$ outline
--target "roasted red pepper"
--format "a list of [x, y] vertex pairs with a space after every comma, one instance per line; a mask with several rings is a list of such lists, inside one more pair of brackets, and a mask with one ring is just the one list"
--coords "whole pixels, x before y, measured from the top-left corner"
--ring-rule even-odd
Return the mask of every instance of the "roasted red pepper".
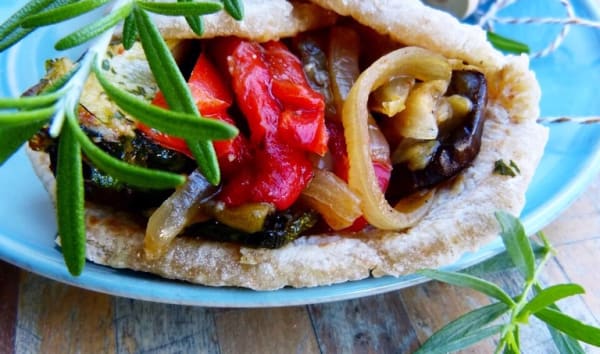
[[239, 172], [230, 180], [225, 183], [220, 198], [227, 204], [233, 206], [239, 205], [249, 202], [270, 202], [279, 210], [287, 209], [295, 202], [312, 177], [312, 164], [305, 153], [278, 141], [266, 141], [263, 149], [257, 149], [253, 162]]
[[[199, 57], [193, 69], [188, 82], [192, 95], [200, 112], [204, 117], [208, 117], [234, 124], [234, 120], [227, 113], [228, 108], [232, 105], [233, 99], [229, 89], [224, 83], [218, 71], [203, 52]], [[222, 174], [226, 176], [231, 173], [245, 161], [249, 158], [249, 150], [247, 141], [241, 134], [232, 139], [224, 141], [215, 141], [214, 144]], [[172, 137], [139, 123], [138, 128], [145, 134], [158, 143], [167, 148], [181, 152], [191, 157], [191, 153], [183, 139]], [[163, 107], [168, 107], [163, 95], [159, 92], [153, 100], [153, 104]]]
[[270, 70], [273, 80], [271, 86], [271, 91], [274, 97], [279, 100], [282, 107], [282, 112], [279, 122], [278, 133], [282, 140], [295, 147], [322, 155], [327, 151], [327, 132], [324, 119], [325, 105], [323, 97], [311, 88], [306, 79], [300, 60], [289, 51], [283, 43], [272, 41], [264, 44], [266, 59], [270, 65]]
[[[214, 143], [224, 180], [220, 198], [229, 205], [238, 205], [250, 202], [270, 202], [279, 210], [289, 208], [297, 199], [312, 177], [312, 165], [309, 155], [313, 153], [323, 155], [327, 150], [327, 131], [324, 120], [325, 104], [322, 97], [310, 87], [305, 77], [300, 61], [280, 42], [270, 42], [263, 45], [254, 42], [233, 38], [222, 38], [212, 42], [210, 50], [218, 66], [226, 72], [231, 82], [237, 105], [247, 122], [250, 135], [249, 141], [242, 135], [228, 141]], [[220, 76], [219, 72], [205, 54], [201, 54], [193, 70], [189, 80], [190, 89], [202, 115], [233, 123], [227, 112], [233, 101], [232, 96]], [[140, 124], [141, 130], [162, 145], [191, 155], [183, 140], [165, 135]], [[157, 94], [154, 104], [166, 107], [162, 94]]]
[[247, 202], [271, 202], [280, 210], [288, 208], [293, 204], [312, 177], [312, 165], [308, 157], [310, 153], [324, 154], [327, 150], [327, 132], [325, 128], [324, 115], [325, 104], [321, 96], [309, 87], [299, 60], [280, 42], [269, 42], [263, 45], [235, 38], [222, 38], [212, 43], [217, 63], [229, 73], [237, 102], [241, 111], [248, 122], [251, 145], [255, 154], [253, 162], [231, 179], [226, 182], [220, 196], [228, 205], [238, 205]]

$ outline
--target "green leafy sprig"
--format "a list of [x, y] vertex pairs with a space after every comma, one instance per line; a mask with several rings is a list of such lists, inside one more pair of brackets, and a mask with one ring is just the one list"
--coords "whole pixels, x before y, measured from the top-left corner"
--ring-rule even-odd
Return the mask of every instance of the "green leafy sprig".
[[528, 45], [513, 39], [503, 36], [491, 31], [486, 31], [487, 39], [495, 48], [504, 52], [516, 54], [530, 54], [530, 49]]
[[[187, 85], [171, 53], [149, 13], [171, 16], [184, 16], [193, 31], [200, 35], [203, 31], [201, 16], [223, 10], [239, 21], [243, 16], [243, 6], [241, 0], [213, 1], [182, 0], [172, 3], [162, 3], [140, 0], [31, 0], [0, 26], [0, 52], [9, 48], [38, 28], [59, 23], [104, 7], [106, 14], [58, 40], [54, 48], [64, 50], [90, 42], [89, 48], [74, 69], [42, 90], [36, 97], [0, 98], [0, 166], [4, 163], [18, 148], [45, 125], [49, 124], [49, 132], [52, 137], [60, 136], [56, 176], [57, 212], [58, 226], [65, 262], [73, 276], [81, 273], [85, 263], [85, 241], [84, 196], [81, 153], [84, 153], [94, 166], [117, 179], [133, 186], [158, 189], [174, 188], [184, 183], [187, 178], [182, 175], [130, 165], [113, 157], [96, 146], [81, 129], [78, 119], [79, 100], [88, 76], [93, 72], [109, 97], [123, 110], [144, 123], [165, 133], [185, 139], [198, 164], [199, 169], [211, 183], [218, 184], [220, 180], [219, 167], [211, 141], [232, 138], [239, 132], [234, 126], [218, 121], [201, 117]], [[106, 78], [101, 64], [112, 39], [114, 30], [119, 23], [123, 23], [122, 43], [126, 49], [131, 48], [136, 40], [140, 41], [155, 79], [171, 110], [155, 107], [114, 85]]]
[[[543, 288], [539, 281], [539, 276], [544, 266], [556, 252], [542, 233], [538, 233], [544, 245], [532, 245], [526, 235], [523, 226], [518, 219], [507, 213], [499, 212], [496, 217], [501, 227], [501, 237], [507, 251], [475, 267], [484, 273], [516, 267], [524, 279], [521, 293], [514, 298], [497, 285], [468, 273], [472, 271], [468, 269], [463, 272], [449, 272], [437, 270], [423, 270], [419, 273], [430, 278], [457, 286], [469, 288], [481, 292], [498, 301], [463, 315], [445, 326], [432, 335], [416, 353], [446, 353], [463, 349], [491, 336], [500, 335], [496, 353], [520, 353], [519, 333], [521, 325], [527, 324], [532, 315], [546, 323], [555, 344], [560, 353], [585, 353], [579, 341], [600, 347], [600, 329], [583, 323], [561, 312], [555, 303], [564, 298], [585, 293], [584, 289], [578, 284], [561, 284]], [[497, 319], [504, 315], [507, 320], [503, 323]]]

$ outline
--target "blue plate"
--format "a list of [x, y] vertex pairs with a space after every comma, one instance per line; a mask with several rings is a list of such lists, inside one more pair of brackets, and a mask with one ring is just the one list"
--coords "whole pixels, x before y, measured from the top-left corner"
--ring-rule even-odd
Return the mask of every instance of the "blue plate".
[[[294, 305], [342, 300], [381, 293], [406, 287], [425, 281], [422, 277], [412, 275], [395, 278], [391, 277], [373, 278], [330, 286], [302, 289], [285, 289], [267, 292], [257, 292], [245, 289], [206, 287], [168, 280], [140, 273], [113, 269], [88, 263], [81, 277], [70, 277], [63, 263], [62, 255], [55, 247], [53, 241], [56, 231], [53, 207], [44, 189], [34, 174], [24, 153], [20, 151], [0, 169], [0, 258], [28, 270], [59, 281], [92, 290], [125, 297], [169, 303], [231, 307], [261, 307]], [[586, 126], [564, 124], [551, 126], [550, 139], [542, 162], [527, 194], [527, 204], [522, 216], [527, 232], [533, 233], [545, 226], [572, 202], [600, 170], [600, 125]], [[600, 32], [584, 28], [573, 28], [564, 45], [550, 57], [533, 60], [532, 65], [543, 88], [542, 114], [546, 116], [568, 115], [572, 116], [600, 114], [600, 105], [595, 88], [600, 79]], [[75, 25], [37, 31], [26, 40], [0, 56], [0, 96], [17, 95], [35, 83], [43, 74], [44, 59], [65, 55], [52, 50], [52, 44], [75, 27]], [[528, 42], [535, 51], [553, 39], [559, 28], [551, 26], [534, 27], [505, 26], [496, 28], [498, 32]], [[521, 1], [501, 14], [506, 15], [540, 14], [562, 16], [563, 8], [548, 1]], [[476, 252], [465, 255], [447, 269], [460, 269], [482, 261], [501, 251], [502, 246], [499, 240]], [[578, 15], [588, 18], [599, 18], [598, 8], [589, 1], [573, 1]], [[25, 1], [5, 0], [0, 3], [0, 19], [14, 12]], [[75, 58], [80, 53], [81, 48], [67, 53]]]

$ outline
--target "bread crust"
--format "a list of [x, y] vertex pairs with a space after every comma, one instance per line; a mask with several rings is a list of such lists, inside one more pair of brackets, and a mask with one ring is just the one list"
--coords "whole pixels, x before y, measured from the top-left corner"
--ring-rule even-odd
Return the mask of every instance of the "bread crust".
[[[497, 237], [499, 230], [494, 213], [501, 210], [519, 215], [525, 203], [525, 192], [542, 155], [548, 134], [547, 129], [536, 123], [539, 112], [540, 89], [533, 73], [529, 70], [527, 56], [503, 56], [488, 45], [480, 29], [462, 24], [447, 15], [426, 7], [418, 1], [374, 1], [344, 0], [334, 1], [314, 0], [320, 5], [344, 15], [356, 16], [357, 20], [397, 39], [405, 44], [418, 44], [446, 55], [482, 65], [491, 86], [481, 150], [471, 167], [467, 168], [450, 188], [440, 188], [431, 202], [431, 209], [417, 225], [403, 232], [374, 230], [348, 235], [329, 234], [304, 236], [280, 249], [255, 249], [227, 243], [220, 243], [189, 237], [176, 237], [169, 251], [158, 261], [148, 261], [143, 256], [142, 249], [145, 226], [135, 222], [130, 215], [90, 203], [86, 204], [87, 242], [87, 258], [93, 262], [117, 268], [127, 268], [156, 274], [164, 277], [212, 286], [237, 286], [260, 290], [278, 289], [286, 286], [299, 287], [317, 286], [386, 275], [399, 276], [426, 267], [438, 267], [455, 261], [466, 252], [477, 250]], [[53, 179], [46, 154], [29, 150], [29, 156], [50, 193], [54, 194]], [[516, 177], [509, 177], [493, 173], [495, 162], [501, 159], [515, 161], [521, 171]]]
[[[298, 33], [333, 24], [339, 16], [333, 12], [311, 3], [306, 2], [279, 0], [244, 0], [245, 15], [243, 21], [237, 21], [222, 11], [214, 14], [203, 16], [204, 32], [201, 38], [211, 38], [219, 36], [236, 36], [261, 41], [276, 40], [280, 38], [293, 36]], [[200, 38], [191, 29], [183, 17], [178, 17], [155, 15], [153, 19], [165, 38], [181, 39], [190, 38]]]

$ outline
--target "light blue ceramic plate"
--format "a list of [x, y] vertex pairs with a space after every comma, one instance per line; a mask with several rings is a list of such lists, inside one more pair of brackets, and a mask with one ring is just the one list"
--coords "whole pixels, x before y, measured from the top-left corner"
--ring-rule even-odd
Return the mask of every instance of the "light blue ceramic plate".
[[[56, 227], [52, 206], [46, 193], [34, 174], [23, 152], [19, 152], [0, 169], [0, 258], [28, 270], [56, 280], [96, 291], [127, 297], [161, 302], [207, 306], [256, 307], [294, 305], [341, 300], [376, 294], [407, 287], [425, 281], [420, 277], [411, 275], [398, 278], [387, 277], [350, 282], [337, 285], [304, 289], [286, 289], [268, 292], [257, 292], [244, 289], [206, 287], [166, 280], [136, 272], [116, 270], [88, 263], [82, 276], [75, 278], [70, 276], [63, 263], [62, 256], [53, 243]], [[541, 164], [527, 195], [527, 204], [522, 216], [528, 232], [533, 233], [547, 224], [569, 205], [600, 170], [600, 126], [583, 126], [565, 124], [551, 127], [550, 140]], [[596, 90], [600, 77], [600, 32], [589, 29], [574, 28], [562, 48], [550, 57], [532, 61], [532, 67], [536, 72], [543, 88], [542, 113], [547, 116], [562, 115], [587, 115], [600, 114], [600, 101]], [[70, 26], [36, 32], [25, 41], [0, 56], [0, 96], [17, 95], [33, 84], [42, 76], [44, 59], [59, 56], [52, 48], [54, 41], [74, 28]], [[530, 43], [533, 49], [539, 49], [557, 33], [558, 27], [498, 27], [498, 32]], [[520, 2], [503, 14], [512, 15], [540, 13], [561, 16], [563, 11], [559, 4], [553, 7], [548, 0], [529, 0]], [[498, 240], [475, 253], [465, 255], [448, 269], [460, 269], [482, 261], [499, 252], [503, 248]], [[598, 10], [588, 1], [573, 1], [579, 16], [598, 19]], [[0, 4], [0, 18], [7, 17], [25, 1], [3, 0]], [[77, 51], [71, 51], [69, 55], [78, 56]]]

